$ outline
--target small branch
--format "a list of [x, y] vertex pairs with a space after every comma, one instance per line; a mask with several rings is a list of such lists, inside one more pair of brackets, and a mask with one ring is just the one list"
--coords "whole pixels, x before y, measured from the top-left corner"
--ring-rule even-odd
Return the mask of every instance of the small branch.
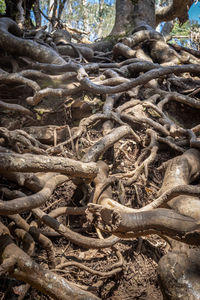
[[69, 180], [67, 176], [62, 175], [58, 175], [48, 180], [50, 181], [47, 181], [42, 190], [35, 194], [28, 196], [18, 198], [8, 201], [0, 201], [0, 214], [3, 215], [9, 215], [31, 210], [32, 209], [40, 206], [47, 201], [52, 194], [55, 188], [59, 185], [68, 180]]
[[72, 231], [68, 228], [63, 225], [53, 218], [43, 212], [39, 209], [38, 208], [33, 210], [33, 212], [40, 220], [53, 229], [68, 240], [75, 244], [76, 244], [84, 248], [90, 248], [97, 249], [110, 247], [119, 241], [120, 240], [116, 237], [111, 236], [111, 237], [104, 240], [97, 239], [84, 236]]
[[74, 261], [70, 261], [57, 266], [56, 269], [51, 270], [54, 272], [60, 272], [64, 271], [62, 269], [66, 267], [73, 266], [77, 267], [86, 271], [87, 272], [92, 273], [90, 274], [97, 275], [103, 277], [109, 277], [114, 275], [122, 271], [122, 268], [117, 268], [110, 271], [104, 272], [95, 270], [88, 267], [81, 263], [76, 262]]
[[[123, 126], [113, 129], [111, 132], [95, 143], [88, 151], [84, 156], [82, 160], [84, 162], [86, 162], [97, 161], [102, 154], [112, 146], [119, 140], [124, 137], [131, 134], [132, 132], [131, 127], [127, 126], [128, 125], [123, 125]], [[135, 134], [134, 133], [134, 138], [138, 138], [136, 141], [139, 142], [139, 137]]]

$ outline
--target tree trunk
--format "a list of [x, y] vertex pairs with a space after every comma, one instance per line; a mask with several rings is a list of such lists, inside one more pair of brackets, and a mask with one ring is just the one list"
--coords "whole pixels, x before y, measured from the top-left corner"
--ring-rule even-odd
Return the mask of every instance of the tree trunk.
[[156, 27], [155, 8], [155, 0], [137, 0], [139, 1], [135, 1], [133, 13], [132, 17], [133, 19], [133, 23], [134, 27], [138, 27], [144, 25], [148, 25], [154, 28]]
[[24, 4], [25, 15], [26, 23], [26, 27], [31, 28], [33, 27], [33, 25], [30, 14], [32, 8], [35, 2], [35, 0], [27, 0], [29, 1], [25, 1]]
[[97, 35], [98, 37], [102, 37], [102, 31], [103, 27], [102, 29], [103, 21], [103, 12], [104, 0], [99, 0], [99, 5], [98, 20], [98, 26]]
[[40, 8], [39, 0], [36, 0], [33, 8], [34, 13], [36, 22], [36, 28], [39, 28], [41, 25], [41, 15], [39, 10]]
[[17, 2], [15, 2], [11, 0], [5, 0], [6, 8], [6, 17], [9, 17], [13, 19], [14, 21], [18, 10], [17, 9]]
[[[48, 3], [48, 18], [52, 21], [53, 14], [54, 0], [49, 0]], [[52, 30], [52, 26], [53, 28], [52, 23], [53, 22], [49, 22], [48, 27], [48, 31], [51, 32]]]
[[129, 0], [116, 0], [116, 12], [115, 23], [113, 28], [111, 32], [111, 35], [123, 35], [132, 32], [136, 27], [144, 25], [148, 25], [152, 27], [153, 28], [155, 28], [156, 24], [155, 15], [155, 0], [135, 0], [137, 1]]
[[80, 2], [82, 14], [83, 28], [84, 31], [88, 31], [88, 16], [87, 1], [85, 0], [81, 0]]
[[58, 19], [60, 20], [62, 13], [66, 3], [66, 0], [62, 0], [64, 1], [60, 1], [58, 13]]

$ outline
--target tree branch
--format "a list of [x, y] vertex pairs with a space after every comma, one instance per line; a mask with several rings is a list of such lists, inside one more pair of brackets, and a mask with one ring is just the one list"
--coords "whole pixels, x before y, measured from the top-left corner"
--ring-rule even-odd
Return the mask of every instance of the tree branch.
[[185, 23], [188, 19], [188, 11], [190, 7], [194, 2], [193, 0], [173, 0], [171, 4], [169, 6], [163, 7], [157, 10], [156, 13], [156, 23], [157, 25], [162, 22], [164, 21], [166, 22], [176, 19], [174, 18], [178, 18], [181, 24]]

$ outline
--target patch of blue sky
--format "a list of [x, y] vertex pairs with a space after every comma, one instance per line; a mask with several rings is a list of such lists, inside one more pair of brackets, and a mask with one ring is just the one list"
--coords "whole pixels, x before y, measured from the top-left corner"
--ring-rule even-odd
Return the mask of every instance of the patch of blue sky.
[[190, 21], [197, 21], [200, 25], [200, 2], [196, 2], [198, 3], [194, 3], [191, 7], [189, 11], [189, 17]]

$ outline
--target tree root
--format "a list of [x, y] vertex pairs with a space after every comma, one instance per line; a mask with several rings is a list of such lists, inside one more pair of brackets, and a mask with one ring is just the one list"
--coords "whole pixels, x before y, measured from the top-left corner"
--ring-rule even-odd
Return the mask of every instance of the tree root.
[[46, 63], [53, 63], [62, 65], [65, 64], [65, 60], [61, 57], [53, 50], [35, 42], [30, 40], [24, 40], [21, 38], [22, 34], [16, 23], [12, 20], [8, 18], [1, 18], [0, 23], [0, 27], [1, 41], [0, 46], [4, 49], [10, 53], [12, 53], [20, 55], [24, 55], [38, 61]]
[[199, 255], [200, 253], [198, 248], [193, 249], [185, 249], [185, 251], [181, 250], [182, 249], [177, 249], [178, 253], [176, 252], [170, 252], [162, 257], [159, 263], [158, 270], [159, 276], [161, 281], [164, 294], [170, 298], [177, 299], [177, 293], [180, 297], [185, 298], [191, 297], [192, 299], [197, 300], [200, 292], [199, 285], [198, 286], [199, 278], [199, 272], [197, 271], [199, 267]]
[[17, 83], [27, 85], [27, 86], [32, 88], [34, 92], [36, 92], [40, 90], [40, 86], [34, 81], [26, 78], [17, 73], [12, 73], [14, 74], [0, 74], [0, 82], [7, 83]]
[[[112, 146], [120, 139], [125, 136], [132, 133], [132, 131], [130, 127], [126, 125], [125, 125], [115, 129], [111, 132], [101, 139], [91, 147], [87, 153], [83, 158], [82, 161], [85, 162], [89, 162], [98, 160], [101, 155]], [[139, 137], [134, 133], [134, 138], [138, 138], [137, 141], [139, 141]]]
[[119, 238], [111, 236], [111, 237], [104, 240], [95, 239], [83, 236], [77, 233], [72, 231], [56, 220], [43, 212], [39, 209], [34, 209], [33, 212], [39, 219], [51, 228], [53, 229], [61, 235], [72, 242], [84, 248], [90, 248], [97, 249], [110, 247], [115, 244], [119, 241]]
[[[116, 205], [114, 209], [108, 206], [104, 208], [100, 206], [89, 206], [88, 211], [88, 218], [90, 222], [95, 223], [96, 226], [102, 230], [110, 232], [122, 237], [126, 237], [126, 232], [130, 238], [131, 237], [138, 236], [137, 231], [145, 235], [154, 232], [161, 230], [160, 233], [167, 235], [178, 240], [197, 245], [199, 244], [199, 226], [198, 221], [191, 217], [192, 208], [191, 211], [187, 209], [187, 205], [180, 205], [181, 214], [178, 214], [173, 211], [166, 209], [157, 209], [151, 211], [151, 209], [164, 204], [163, 199], [167, 199], [169, 206], [179, 211], [179, 205], [181, 197], [176, 198], [175, 192], [179, 191], [179, 195], [184, 194], [191, 190], [199, 193], [199, 187], [186, 185], [191, 181], [195, 179], [199, 175], [200, 165], [200, 153], [195, 149], [190, 149], [180, 156], [170, 162], [165, 175], [163, 185], [159, 192], [162, 195], [156, 200], [145, 207], [139, 212], [129, 210], [125, 208], [123, 211], [123, 206]], [[105, 194], [104, 205], [110, 202], [105, 198], [109, 196]], [[169, 213], [170, 222], [166, 221]], [[180, 192], [181, 188], [183, 188], [184, 192]], [[193, 210], [195, 210], [195, 206], [193, 206]]]
[[8, 145], [14, 148], [15, 151], [20, 153], [27, 152], [27, 150], [33, 153], [40, 154], [45, 154], [45, 151], [43, 150], [47, 149], [47, 146], [42, 144], [37, 140], [33, 137], [24, 131], [22, 130], [18, 130], [10, 131], [5, 128], [0, 127], [0, 136], [4, 138], [6, 141], [7, 145]]
[[25, 154], [21, 155], [12, 153], [13, 154], [0, 153], [0, 166], [1, 164], [0, 170], [14, 171], [23, 172], [37, 172], [41, 171], [58, 172], [74, 177], [81, 177], [87, 179], [91, 179], [95, 177], [97, 173], [96, 164], [94, 163], [85, 163], [66, 158], [58, 157], [52, 157], [41, 155], [36, 156], [29, 154]]
[[32, 115], [32, 113], [29, 109], [25, 108], [22, 106], [17, 104], [13, 104], [7, 103], [3, 101], [0, 101], [0, 108], [3, 110], [15, 111], [14, 112], [24, 115], [22, 114], [28, 115]]
[[[141, 156], [138, 160], [136, 168], [134, 171], [127, 174], [123, 174], [122, 177], [127, 177], [125, 176], [132, 177], [132, 178], [127, 181], [126, 184], [126, 185], [130, 185], [137, 180], [138, 177], [144, 169], [145, 173], [145, 177], [147, 180], [148, 176], [148, 167], [155, 159], [157, 154], [158, 148], [157, 141], [157, 137], [156, 133], [152, 130], [148, 129], [147, 132], [150, 135], [151, 139], [150, 145], [147, 147]], [[139, 159], [141, 162], [142, 158], [143, 155], [143, 157], [147, 154], [146, 153], [150, 151], [150, 154], [148, 158], [139, 165]]]
[[87, 78], [82, 79], [80, 82], [83, 88], [84, 89], [93, 93], [100, 94], [113, 94], [127, 91], [128, 90], [139, 85], [143, 84], [143, 85], [150, 81], [150, 80], [158, 78], [172, 73], [177, 74], [188, 72], [197, 73], [199, 73], [200, 71], [199, 65], [191, 64], [190, 65], [174, 66], [165, 67], [154, 70], [149, 71], [139, 76], [135, 79], [130, 80], [130, 82], [121, 84], [115, 87], [98, 86], [93, 83]]
[[[79, 45], [63, 45], [55, 45], [52, 38], [45, 33], [44, 29], [26, 33], [25, 37], [35, 41], [22, 39], [21, 31], [12, 20], [1, 18], [0, 23], [1, 40], [0, 45], [4, 53], [0, 60], [0, 88], [1, 98], [0, 105], [2, 109], [0, 121], [0, 173], [2, 178], [1, 187], [0, 215], [8, 216], [2, 219], [13, 221], [7, 227], [0, 225], [0, 236], [2, 249], [0, 274], [6, 274], [27, 283], [25, 290], [31, 285], [54, 299], [99, 299], [93, 295], [80, 289], [56, 274], [58, 271], [71, 278], [74, 271], [62, 269], [69, 266], [77, 267], [96, 276], [106, 277], [115, 275], [122, 271], [123, 257], [119, 250], [113, 246], [122, 238], [132, 238], [154, 234], [167, 237], [173, 247], [179, 241], [192, 245], [200, 245], [200, 232], [199, 221], [200, 217], [199, 186], [190, 184], [200, 175], [200, 147], [198, 110], [200, 106], [198, 97], [199, 75], [199, 53], [175, 47], [165, 42], [163, 36], [147, 25], [139, 24], [130, 37], [123, 38], [111, 51], [104, 53], [102, 48], [97, 49], [99, 44], [83, 47]], [[105, 271], [84, 266], [81, 262], [62, 261], [56, 266], [60, 253], [48, 237], [59, 237], [69, 244], [61, 253], [68, 255], [68, 247], [74, 248], [70, 242], [80, 247], [98, 249], [112, 247], [104, 252], [114, 251], [119, 260]], [[30, 255], [38, 253], [38, 244], [46, 251], [47, 263], [55, 272], [50, 272], [34, 262], [10, 240], [9, 228], [14, 239], [20, 241], [24, 250]], [[71, 52], [80, 59], [81, 64], [72, 59], [68, 63], [52, 48], [57, 49], [64, 54]], [[85, 236], [85, 227], [90, 229], [95, 227], [99, 238]], [[86, 104], [92, 114], [88, 117], [82, 118], [81, 106]], [[164, 162], [165, 174], [163, 183], [157, 196], [161, 181], [161, 168], [155, 168]], [[169, 263], [182, 262], [169, 255], [164, 262], [173, 271]], [[63, 111], [64, 119], [55, 120], [53, 115]], [[75, 228], [71, 222], [75, 219], [80, 221], [82, 228]], [[80, 124], [74, 123], [74, 109], [75, 105]], [[30, 110], [20, 105], [26, 98], [26, 106], [39, 106]], [[192, 112], [192, 120], [188, 123], [186, 109]], [[5, 54], [15, 52], [15, 58], [11, 61]], [[34, 193], [28, 196], [22, 192], [26, 187]], [[58, 110], [53, 99], [63, 101]], [[71, 179], [73, 183], [67, 182], [53, 193], [56, 187]], [[66, 215], [68, 220], [68, 226], [61, 223]], [[166, 289], [169, 285], [159, 271]], [[113, 41], [99, 42], [104, 47]], [[92, 63], [85, 63], [83, 58], [98, 62]], [[114, 235], [104, 239], [104, 232]], [[175, 294], [169, 291], [168, 296], [179, 294], [178, 287]], [[24, 93], [16, 97], [14, 93], [19, 94], [21, 87]], [[41, 102], [46, 96], [50, 102]], [[188, 255], [188, 261], [193, 256], [192, 251]], [[84, 223], [86, 214], [89, 226]], [[137, 251], [141, 250], [140, 242]], [[7, 179], [15, 182], [7, 183]], [[83, 235], [76, 232], [84, 231]], [[183, 280], [177, 276], [176, 280]], [[194, 284], [193, 279], [189, 283]]]
[[8, 233], [5, 234], [6, 229], [4, 225], [0, 222], [0, 227], [1, 235], [0, 233], [1, 247], [1, 258], [2, 262], [1, 269], [1, 274], [4, 273], [9, 272], [9, 275], [17, 279], [28, 283], [33, 286], [37, 289], [55, 299], [64, 299], [68, 300], [72, 297], [76, 297], [78, 299], [100, 299], [88, 292], [83, 291], [74, 284], [70, 283], [63, 278], [48, 270], [43, 269], [42, 267], [33, 261], [31, 259], [28, 255], [15, 245]]
[[134, 213], [129, 213], [114, 209], [105, 208], [96, 205], [94, 206], [89, 205], [88, 210], [87, 216], [88, 220], [100, 229], [107, 232], [111, 233], [122, 238], [126, 238], [137, 237], [143, 235], [147, 235], [155, 233], [168, 236], [176, 240], [181, 241], [193, 245], [199, 245], [200, 241], [200, 227], [198, 223], [192, 218], [188, 217], [178, 214], [171, 210], [162, 208], [156, 209], [149, 211]]
[[39, 243], [45, 249], [47, 254], [49, 267], [54, 268], [55, 266], [55, 255], [53, 245], [51, 241], [38, 230], [36, 226], [32, 225], [29, 225], [20, 215], [16, 214], [17, 215], [10, 215], [8, 216], [11, 220], [15, 222], [16, 225], [20, 228], [22, 228], [33, 237], [35, 241]]
[[82, 90], [82, 88], [73, 84], [69, 84], [67, 89], [60, 89], [62, 88], [56, 89], [50, 88], [46, 88], [35, 93], [33, 97], [27, 97], [26, 101], [29, 105], [34, 106], [38, 104], [44, 97], [51, 96], [58, 97], [62, 97], [70, 95], [76, 94]]
[[95, 270], [88, 267], [81, 263], [80, 263], [73, 261], [69, 261], [71, 262], [66, 262], [62, 264], [58, 265], [57, 265], [56, 269], [52, 270], [53, 271], [58, 271], [56, 272], [62, 271], [60, 272], [64, 271], [62, 269], [66, 267], [73, 266], [77, 267], [86, 271], [94, 275], [97, 275], [103, 277], [109, 277], [122, 271], [122, 268], [120, 268], [121, 264], [122, 266], [122, 261], [117, 262], [115, 265], [119, 265], [120, 266], [117, 268], [112, 266], [112, 269], [113, 270], [104, 272]]
[[61, 175], [57, 175], [49, 180], [44, 186], [42, 190], [37, 193], [33, 195], [22, 197], [5, 202], [4, 201], [0, 201], [0, 214], [3, 215], [9, 215], [31, 210], [32, 209], [40, 206], [47, 201], [53, 192], [53, 191], [56, 187], [57, 186], [66, 181], [69, 180], [67, 176]]

